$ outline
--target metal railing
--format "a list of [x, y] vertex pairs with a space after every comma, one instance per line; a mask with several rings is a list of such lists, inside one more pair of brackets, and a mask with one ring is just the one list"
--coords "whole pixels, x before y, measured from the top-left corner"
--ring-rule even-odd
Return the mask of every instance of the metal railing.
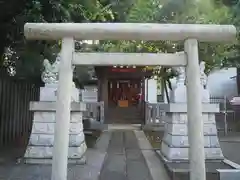
[[[218, 131], [222, 131], [226, 134], [230, 131], [236, 131], [237, 116], [237, 112], [240, 112], [240, 108], [236, 108], [230, 104], [230, 100], [226, 97], [215, 97], [211, 96], [210, 99], [210, 103], [217, 104], [219, 104], [220, 110], [220, 112], [215, 114], [216, 118], [216, 122]], [[151, 103], [145, 102], [145, 124], [164, 124], [164, 119], [165, 113], [161, 108], [161, 104], [164, 102], [155, 103]]]
[[221, 132], [223, 131], [226, 135], [229, 131], [235, 131], [236, 129], [236, 115], [235, 117], [236, 112], [230, 102], [230, 99], [225, 96], [223, 97], [217, 97], [211, 96], [210, 99], [210, 103], [219, 104], [220, 112], [218, 113], [216, 113], [215, 117], [218, 131]]

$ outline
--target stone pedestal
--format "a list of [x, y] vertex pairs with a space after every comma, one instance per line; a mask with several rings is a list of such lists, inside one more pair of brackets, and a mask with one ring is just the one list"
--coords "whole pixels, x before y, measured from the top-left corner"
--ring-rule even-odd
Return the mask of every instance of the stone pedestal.
[[[186, 86], [184, 85], [177, 85], [173, 91], [170, 91], [170, 102], [182, 103], [186, 103], [187, 101], [187, 93]], [[208, 90], [203, 88], [204, 87], [200, 87], [203, 89], [201, 89], [202, 97], [201, 101], [204, 103], [209, 103], [210, 101], [210, 95]]]
[[[189, 147], [188, 138], [188, 128], [187, 121], [188, 123], [187, 114], [187, 103], [171, 103], [169, 104], [162, 104], [161, 107], [166, 113], [165, 126], [165, 131], [164, 136], [161, 147], [161, 153], [167, 161], [175, 162], [173, 161], [189, 161], [188, 154]], [[202, 116], [204, 123], [205, 156], [206, 160], [223, 160], [224, 158], [220, 147], [218, 138], [217, 133], [215, 118], [215, 113], [219, 112], [219, 105], [215, 104], [210, 104], [206, 103], [202, 104], [203, 108], [203, 112]]]
[[[30, 106], [30, 110], [34, 112], [33, 124], [32, 131], [27, 149], [24, 156], [26, 163], [34, 163], [38, 164], [45, 163], [50, 164], [52, 160], [53, 154], [54, 132], [54, 128], [56, 120], [55, 118], [56, 104], [55, 102], [31, 102]], [[74, 163], [81, 164], [86, 162], [85, 158], [84, 154], [85, 154], [87, 148], [85, 143], [85, 139], [83, 131], [82, 116], [82, 112], [86, 110], [85, 104], [81, 103], [72, 103], [71, 112], [71, 120], [69, 132], [69, 149], [68, 153], [69, 163]]]
[[[54, 133], [55, 124], [56, 120], [56, 115], [57, 85], [54, 84], [43, 87], [40, 92], [40, 102], [30, 102], [30, 110], [34, 112], [33, 123], [32, 130], [29, 142], [24, 156], [26, 163], [43, 164], [51, 164], [53, 155]], [[83, 131], [83, 122], [82, 124], [83, 111], [86, 111], [86, 104], [79, 102], [79, 93], [77, 88], [73, 87], [72, 97], [72, 101], [71, 108], [71, 114], [69, 134], [69, 142], [68, 157], [69, 163], [82, 164], [86, 161], [85, 157], [86, 147], [85, 139]]]
[[[58, 84], [48, 84], [50, 85], [45, 85], [45, 87], [41, 87], [40, 90], [40, 101], [49, 101], [53, 102], [57, 101], [57, 92]], [[71, 100], [74, 102], [79, 102], [79, 90], [75, 87], [74, 83], [72, 89]]]

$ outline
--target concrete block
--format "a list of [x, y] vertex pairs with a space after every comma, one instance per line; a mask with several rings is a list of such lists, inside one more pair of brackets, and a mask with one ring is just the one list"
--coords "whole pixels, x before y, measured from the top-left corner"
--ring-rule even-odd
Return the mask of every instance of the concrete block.
[[240, 178], [240, 170], [238, 169], [219, 169], [217, 170], [220, 174], [220, 180], [239, 180]]
[[[54, 142], [54, 134], [31, 134], [29, 142], [29, 146], [49, 146], [49, 147], [53, 146]], [[69, 135], [69, 146], [79, 146], [83, 143], [85, 139], [84, 137], [84, 133], [82, 132], [79, 134]]]
[[[25, 158], [28, 159], [52, 159], [53, 155], [53, 147], [43, 146], [28, 146], [25, 154]], [[85, 154], [87, 147], [84, 141], [79, 147], [69, 147], [68, 154], [68, 158], [73, 159], [78, 159], [82, 157]]]
[[[186, 113], [187, 111], [187, 103], [170, 103], [168, 104], [161, 104], [161, 110], [166, 111], [164, 112], [175, 113]], [[203, 103], [202, 106], [202, 112], [205, 113], [215, 113], [219, 112], [219, 104], [213, 104], [207, 103]]]
[[[172, 113], [167, 112], [164, 118], [164, 120], [166, 123], [183, 124], [187, 124], [188, 120], [187, 119], [187, 113], [174, 113], [170, 112]], [[204, 124], [216, 124], [215, 118], [215, 114], [213, 113], [203, 113], [202, 116]]]
[[[172, 147], [171, 147], [164, 142], [162, 142], [161, 150], [162, 154], [166, 157], [168, 161], [187, 161], [189, 160], [188, 153], [189, 148], [182, 148], [176, 147], [178, 148]], [[209, 160], [222, 160], [224, 159], [221, 148], [216, 148], [210, 147], [212, 148], [205, 148], [205, 158]]]
[[[33, 123], [32, 132], [34, 134], [54, 134], [54, 130], [55, 124], [54, 122], [50, 123], [40, 122], [35, 122]], [[70, 123], [69, 135], [70, 134], [78, 134], [82, 132], [83, 130], [83, 126], [82, 122], [77, 122], [79, 123]]]
[[[56, 102], [48, 101], [33, 101], [31, 102], [30, 103], [30, 110], [35, 112], [39, 111], [46, 112], [56, 112]], [[86, 103], [80, 102], [71, 102], [71, 112], [82, 112], [86, 111]]]
[[[40, 101], [57, 101], [57, 93], [58, 85], [54, 85], [56, 86], [49, 86], [41, 87], [40, 90]], [[79, 102], [79, 90], [77, 88], [73, 87], [72, 89], [71, 100], [75, 102]]]
[[[177, 134], [177, 136], [165, 133], [164, 136], [163, 141], [167, 144], [172, 147], [189, 147], [189, 145], [188, 136], [178, 136]], [[214, 136], [204, 136], [204, 146], [207, 147], [220, 147], [219, 141], [217, 136], [216, 135]]]
[[[56, 113], [54, 112], [49, 112], [38, 111], [34, 112], [34, 117], [33, 121], [36, 122], [44, 122], [48, 123], [55, 122], [56, 120]], [[71, 112], [71, 122], [82, 122], [82, 112]]]
[[[166, 127], [165, 131], [170, 134], [175, 135], [188, 135], [188, 128], [187, 124], [172, 124], [166, 123], [165, 126]], [[216, 125], [214, 124], [204, 124], [204, 129], [203, 127], [204, 133], [204, 135], [216, 135], [217, 133]]]
[[83, 132], [79, 133], [81, 134], [75, 134], [69, 135], [69, 145], [70, 147], [79, 146], [84, 142], [85, 142], [85, 137]]
[[83, 130], [83, 126], [82, 122], [77, 122], [79, 123], [70, 123], [70, 127], [69, 132], [70, 135], [75, 134], [80, 134]]

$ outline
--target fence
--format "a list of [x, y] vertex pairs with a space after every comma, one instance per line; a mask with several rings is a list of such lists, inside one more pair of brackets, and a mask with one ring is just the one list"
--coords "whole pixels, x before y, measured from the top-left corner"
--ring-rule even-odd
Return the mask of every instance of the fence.
[[226, 134], [230, 131], [237, 131], [237, 112], [239, 111], [235, 106], [231, 105], [230, 100], [229, 98], [225, 97], [212, 97], [214, 96], [210, 97], [210, 103], [220, 104], [219, 105], [220, 109], [220, 113], [216, 113], [216, 122], [218, 131], [222, 131]]
[[102, 123], [104, 122], [104, 102], [102, 101], [100, 102], [85, 102], [86, 104], [86, 108], [88, 110], [83, 113], [83, 118], [88, 119], [93, 119]]
[[83, 114], [83, 118], [86, 119], [93, 119], [102, 123], [104, 122], [104, 102], [102, 101], [99, 102], [98, 99], [98, 92], [93, 90], [80, 90], [80, 95], [79, 93], [80, 99], [80, 101], [84, 101], [82, 102], [86, 103], [86, 109], [87, 109]]
[[[240, 105], [238, 109], [237, 107], [230, 104], [230, 100], [226, 97], [212, 97], [214, 96], [210, 97], [210, 103], [220, 104], [219, 105], [220, 109], [220, 113], [216, 113], [216, 122], [218, 131], [222, 131], [226, 134], [230, 131], [237, 131], [239, 127], [238, 126], [238, 120], [240, 116]], [[161, 110], [161, 102], [157, 103], [150, 103], [146, 102], [145, 105], [145, 123], [148, 124], [164, 124], [164, 118], [165, 114], [166, 113]]]
[[0, 68], [1, 73], [0, 80], [0, 146], [8, 145], [25, 137], [26, 140], [31, 132], [32, 124], [32, 114], [29, 110], [29, 101], [37, 101], [39, 97], [39, 83], [36, 84], [25, 80], [20, 80], [7, 76], [5, 72], [4, 74]]
[[161, 104], [163, 103], [150, 103], [146, 102], [145, 105], [145, 124], [164, 124], [164, 119], [163, 117], [165, 116], [165, 112], [161, 109]]

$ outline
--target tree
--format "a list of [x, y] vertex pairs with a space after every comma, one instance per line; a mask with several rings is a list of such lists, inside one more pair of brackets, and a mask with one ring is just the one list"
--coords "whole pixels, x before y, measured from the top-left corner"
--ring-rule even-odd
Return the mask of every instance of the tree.
[[[0, 40], [0, 50], [1, 56], [5, 52], [3, 59], [6, 66], [16, 67], [18, 76], [39, 76], [41, 71], [41, 62], [45, 57], [53, 61], [55, 52], [59, 51], [58, 42], [34, 41], [25, 41], [23, 35], [23, 26], [25, 22], [103, 22], [107, 21], [122, 22], [149, 22], [172, 23], [215, 23], [219, 24], [226, 23], [232, 23], [233, 19], [236, 23], [240, 22], [234, 17], [234, 13], [239, 15], [239, 11], [232, 9], [237, 9], [236, 3], [233, 7], [228, 7], [222, 4], [221, 0], [204, 0], [200, 1], [180, 0], [162, 0], [158, 1], [154, 0], [98, 0], [44, 0], [11, 0], [3, 2], [0, 17], [3, 23], [0, 27], [1, 31]], [[174, 52], [183, 50], [183, 42], [160, 41], [156, 42], [150, 41], [145, 42], [141, 41], [101, 41], [98, 46], [93, 48], [102, 51], [144, 52]], [[239, 48], [233, 48], [233, 44], [200, 43], [200, 59], [206, 61], [208, 72], [215, 67], [226, 66], [230, 61], [228, 57], [235, 57]]]
[[230, 8], [231, 10], [231, 15], [233, 24], [238, 28], [238, 34], [236, 43], [231, 46], [231, 48], [235, 50], [235, 54], [234, 54], [231, 56], [224, 59], [224, 65], [226, 66], [230, 66], [237, 67], [237, 76], [236, 78], [238, 90], [238, 94], [240, 94], [240, 75], [239, 77], [240, 71], [240, 36], [239, 32], [240, 22], [240, 0], [231, 0], [233, 1], [222, 0], [224, 4]]
[[42, 61], [45, 57], [53, 61], [55, 58], [56, 54], [59, 50], [59, 43], [55, 41], [25, 41], [23, 34], [23, 27], [26, 22], [86, 22], [106, 21], [114, 19], [114, 18], [109, 5], [103, 5], [97, 0], [68, 0], [70, 1], [62, 0], [25, 0], [11, 0], [9, 1], [5, 1], [4, 0], [0, 17], [4, 24], [1, 24], [0, 28], [1, 28], [0, 42], [1, 63], [8, 67], [15, 68], [17, 74], [15, 75], [24, 77], [29, 76], [34, 77], [32, 76], [40, 77]]
[[231, 20], [232, 24], [233, 24], [237, 27], [238, 31], [237, 41], [233, 44], [230, 48], [234, 50], [235, 54], [234, 52], [231, 56], [225, 58], [223, 61], [224, 66], [231, 66], [240, 68], [240, 36], [239, 32], [240, 22], [240, 0], [235, 0], [229, 1], [223, 0], [223, 3], [229, 7], [231, 12]]
[[[199, 1], [181, 0], [177, 1], [173, 0], [163, 0], [159, 1], [151, 0], [146, 1], [144, 0], [136, 0], [127, 17], [126, 18], [126, 22], [140, 22], [169, 23], [189, 23], [212, 24], [231, 24], [232, 22], [231, 10], [220, 2], [216, 3], [213, 1], [205, 0]], [[132, 52], [152, 52], [150, 53], [165, 52], [174, 53], [179, 51], [183, 51], [183, 42], [157, 41], [108, 41], [103, 43], [103, 48], [101, 49], [105, 51], [109, 51]], [[213, 69], [222, 67], [224, 64], [224, 59], [235, 54], [236, 53], [235, 49], [231, 48], [232, 44], [201, 43], [200, 43], [199, 48], [199, 52], [200, 60], [205, 60], [207, 68], [206, 66], [207, 73]], [[164, 81], [164, 87], [171, 86], [169, 79], [176, 75], [175, 71], [171, 69], [158, 67], [153, 67], [154, 70], [160, 78]]]

